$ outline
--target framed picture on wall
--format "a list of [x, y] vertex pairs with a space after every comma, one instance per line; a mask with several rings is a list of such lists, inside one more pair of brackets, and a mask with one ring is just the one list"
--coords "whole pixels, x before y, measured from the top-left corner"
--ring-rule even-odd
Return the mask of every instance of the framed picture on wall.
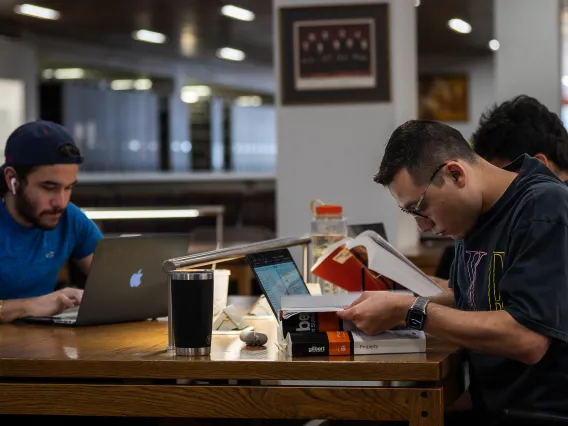
[[468, 79], [467, 75], [446, 75], [426, 74], [419, 76], [419, 94], [418, 98], [419, 106], [419, 119], [428, 119], [449, 122], [459, 122], [468, 121], [468, 105], [469, 101], [468, 90]]
[[377, 102], [390, 100], [388, 17], [388, 4], [356, 4], [348, 5], [281, 8], [279, 12], [280, 34], [281, 99], [283, 104], [311, 104], [341, 102]]

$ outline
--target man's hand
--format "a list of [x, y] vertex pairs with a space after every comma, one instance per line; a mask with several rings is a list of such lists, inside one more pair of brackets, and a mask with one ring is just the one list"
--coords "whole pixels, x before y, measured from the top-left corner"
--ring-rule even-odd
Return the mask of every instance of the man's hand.
[[405, 323], [407, 313], [416, 298], [412, 296], [396, 294], [386, 291], [373, 291], [369, 292], [365, 292], [357, 299], [343, 310], [336, 313], [341, 319], [353, 321], [354, 325], [368, 335], [375, 335]]
[[30, 299], [29, 299], [27, 316], [48, 316], [60, 313], [66, 310], [80, 305], [82, 298], [83, 290], [74, 288], [65, 288], [46, 295]]
[[82, 298], [83, 290], [72, 288], [65, 288], [43, 296], [30, 298], [3, 300], [3, 311], [4, 322], [11, 322], [19, 318], [30, 316], [49, 316], [60, 313], [66, 310], [80, 305]]

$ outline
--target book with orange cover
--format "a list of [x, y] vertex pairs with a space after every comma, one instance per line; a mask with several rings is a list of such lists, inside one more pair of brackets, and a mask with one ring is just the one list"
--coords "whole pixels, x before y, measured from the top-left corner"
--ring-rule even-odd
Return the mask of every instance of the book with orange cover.
[[434, 296], [444, 291], [422, 271], [377, 233], [373, 231], [366, 231], [353, 238], [346, 238], [328, 247], [322, 254], [311, 268], [312, 274], [348, 291], [353, 292], [372, 290], [391, 290], [399, 286], [421, 296], [426, 297]]
[[338, 316], [336, 311], [332, 311], [328, 312], [300, 312], [294, 315], [287, 317], [280, 318], [280, 326], [283, 337], [285, 336], [290, 332], [317, 332], [340, 331], [352, 331], [356, 328], [351, 321], [342, 320]]
[[327, 356], [350, 355], [377, 354], [410, 353], [426, 352], [426, 341], [424, 332], [415, 330], [390, 330], [374, 336], [366, 335], [359, 331], [334, 331], [309, 333], [303, 332], [291, 332], [287, 334], [285, 343], [282, 347], [289, 356], [305, 356], [322, 355]]

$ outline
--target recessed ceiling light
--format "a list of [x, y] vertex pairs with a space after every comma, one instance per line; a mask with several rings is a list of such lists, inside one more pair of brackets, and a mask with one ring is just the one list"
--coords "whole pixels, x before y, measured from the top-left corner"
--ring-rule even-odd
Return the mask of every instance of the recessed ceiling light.
[[133, 37], [135, 40], [147, 42], [151, 43], [162, 44], [166, 42], [167, 38], [164, 34], [148, 30], [143, 29], [134, 32]]
[[192, 92], [196, 93], [199, 97], [206, 97], [210, 96], [212, 91], [210, 87], [205, 85], [198, 85], [194, 86], [185, 86], [182, 88], [182, 92]]
[[225, 16], [244, 21], [253, 21], [255, 18], [255, 14], [249, 10], [245, 9], [232, 5], [226, 5], [222, 7], [221, 12]]
[[240, 96], [236, 98], [235, 102], [238, 106], [245, 107], [257, 107], [262, 105], [262, 98], [259, 96]]
[[448, 22], [448, 26], [453, 30], [459, 33], [466, 34], [470, 33], [472, 30], [472, 28], [470, 24], [463, 20], [458, 18], [453, 18], [455, 19], [450, 19]]
[[488, 45], [489, 47], [492, 51], [496, 51], [500, 48], [500, 44], [498, 40], [494, 39], [493, 39], [489, 41]]
[[182, 90], [180, 97], [182, 101], [182, 102], [190, 104], [197, 103], [199, 100], [199, 95], [196, 93], [192, 91], [184, 91]]
[[110, 86], [112, 90], [132, 90], [133, 88], [133, 80], [129, 79], [121, 79], [123, 80], [118, 79], [120, 80], [115, 80], [111, 81], [111, 85]]
[[135, 90], [143, 91], [152, 89], [153, 84], [152, 80], [145, 78], [140, 78], [142, 79], [138, 79], [134, 80], [133, 86]]
[[217, 52], [217, 56], [222, 59], [236, 61], [243, 61], [245, 58], [245, 54], [243, 51], [236, 49], [228, 47], [223, 47], [225, 48], [218, 49]]
[[38, 18], [42, 19], [53, 20], [58, 20], [60, 17], [60, 12], [55, 10], [51, 9], [30, 4], [22, 4], [14, 6], [14, 12], [17, 14], [29, 16]]
[[78, 68], [65, 68], [63, 69], [56, 69], [53, 74], [54, 78], [63, 80], [70, 79], [81, 79], [85, 76], [85, 72], [84, 69]]
[[150, 90], [152, 87], [152, 81], [149, 79], [138, 79], [134, 80], [130, 79], [118, 79], [111, 82], [111, 89], [119, 91], [120, 90]]

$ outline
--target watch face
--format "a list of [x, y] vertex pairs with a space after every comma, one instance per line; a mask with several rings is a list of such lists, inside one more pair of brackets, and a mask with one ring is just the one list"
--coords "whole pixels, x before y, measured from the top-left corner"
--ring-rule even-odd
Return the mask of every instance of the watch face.
[[408, 327], [413, 329], [422, 330], [423, 328], [424, 319], [424, 315], [421, 313], [413, 311], [408, 312], [407, 325]]

